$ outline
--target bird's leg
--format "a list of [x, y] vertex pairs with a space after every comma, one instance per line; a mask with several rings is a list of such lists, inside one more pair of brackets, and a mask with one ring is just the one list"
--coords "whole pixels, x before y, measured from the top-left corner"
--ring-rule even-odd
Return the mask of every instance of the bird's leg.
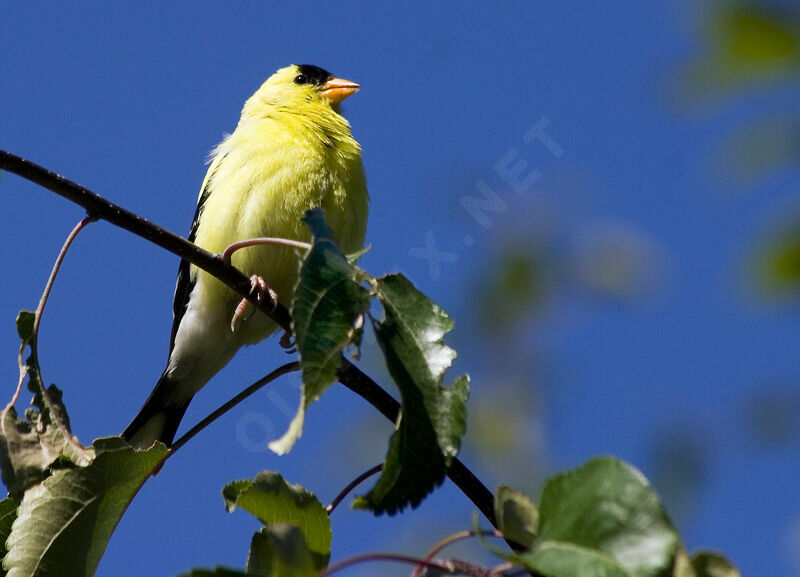
[[[276, 303], [278, 298], [277, 294], [273, 289], [269, 287], [264, 279], [257, 275], [250, 276], [251, 288], [251, 293], [255, 293], [256, 297], [259, 302], [263, 302], [265, 299], [269, 299], [272, 304]], [[236, 308], [231, 321], [231, 331], [234, 332], [250, 307], [251, 303], [248, 299], [242, 299]]]

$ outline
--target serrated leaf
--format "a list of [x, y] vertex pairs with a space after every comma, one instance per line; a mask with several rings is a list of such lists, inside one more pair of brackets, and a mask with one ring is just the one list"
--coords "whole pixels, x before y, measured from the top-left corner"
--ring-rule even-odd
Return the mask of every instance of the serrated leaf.
[[450, 461], [459, 451], [461, 437], [466, 429], [466, 402], [469, 390], [467, 376], [459, 377], [451, 387], [442, 387], [442, 378], [457, 354], [443, 343], [443, 336], [453, 328], [453, 321], [441, 308], [414, 287], [403, 275], [393, 274], [377, 279], [377, 295], [384, 309], [384, 319], [373, 322], [377, 340], [384, 354], [389, 373], [397, 384], [402, 396], [402, 408], [397, 430], [392, 436], [381, 476], [370, 492], [356, 500], [354, 507], [367, 508], [378, 514], [386, 512], [392, 515], [409, 505], [414, 507], [442, 481]]
[[[49, 468], [60, 459], [79, 466], [87, 465], [91, 457], [91, 450], [78, 445], [76, 438], [69, 433], [69, 429], [55, 424], [47, 409], [27, 409], [25, 419], [19, 419], [13, 406], [8, 406], [0, 415], [0, 466], [3, 481], [12, 496], [20, 500], [26, 489], [40, 482], [47, 476]], [[61, 414], [60, 422], [68, 422], [60, 391], [52, 384], [48, 391], [50, 398]]]
[[[389, 448], [385, 458], [383, 471], [380, 477], [368, 494], [356, 498], [352, 506], [356, 509], [368, 509], [378, 514], [387, 513], [392, 515], [408, 506], [415, 507], [435, 488], [443, 481], [446, 468], [444, 458], [438, 447], [436, 437], [431, 424], [418, 427], [405, 426], [402, 418], [397, 431], [391, 436]], [[416, 415], [413, 420], [425, 419], [424, 409], [418, 399], [403, 398], [403, 414]]]
[[[10, 496], [0, 501], [0, 563], [7, 553], [6, 541], [11, 532], [12, 525], [17, 516], [18, 502], [11, 498]], [[0, 576], [6, 576], [6, 571], [0, 566]]]
[[132, 498], [154, 469], [161, 465], [167, 453], [165, 445], [159, 443], [148, 451], [136, 452], [118, 436], [96, 440], [93, 445], [97, 457], [86, 467], [56, 471], [41, 483], [27, 490], [18, 509], [18, 514], [7, 542], [8, 552], [3, 561], [3, 566], [8, 572], [8, 577], [64, 577], [88, 577], [93, 575], [113, 531]]
[[602, 552], [570, 543], [562, 543], [550, 541], [539, 546], [533, 551], [517, 555], [515, 560], [527, 569], [548, 577], [635, 577], [635, 573], [630, 572], [612, 557]]
[[228, 511], [232, 511], [237, 507], [244, 509], [259, 519], [269, 527], [276, 524], [288, 524], [299, 528], [314, 558], [316, 570], [326, 566], [330, 555], [331, 538], [330, 521], [326, 510], [314, 495], [299, 485], [293, 485], [286, 482], [280, 474], [272, 472], [261, 472], [252, 480], [243, 480], [230, 483], [223, 490], [223, 495]]
[[[28, 389], [34, 393], [30, 407], [26, 410], [24, 419], [19, 419], [15, 408], [9, 404], [0, 414], [0, 466], [3, 481], [15, 499], [20, 500], [26, 489], [42, 481], [49, 473], [48, 469], [58, 460], [80, 466], [86, 465], [92, 457], [91, 451], [85, 449], [71, 433], [68, 415], [62, 399], [62, 393], [54, 384], [45, 389], [35, 352], [34, 312], [22, 310], [18, 314], [16, 324], [21, 341], [18, 360], [21, 380], [27, 378]], [[23, 361], [24, 351], [30, 345], [31, 355]]]
[[498, 528], [506, 539], [518, 544], [527, 549], [532, 548], [536, 540], [536, 531], [538, 523], [538, 510], [533, 502], [524, 494], [506, 485], [500, 484], [495, 491], [494, 508]]
[[46, 477], [46, 470], [58, 457], [60, 450], [42, 439], [30, 422], [18, 419], [16, 411], [13, 407], [7, 407], [0, 415], [0, 462], [2, 473], [2, 479], [10, 494], [20, 500], [26, 489], [39, 483]]
[[354, 324], [367, 311], [371, 297], [370, 292], [360, 284], [356, 268], [348, 262], [335, 243], [330, 230], [324, 220], [324, 213], [320, 208], [306, 212], [304, 221], [313, 234], [313, 244], [302, 264], [291, 312], [293, 329], [303, 383], [299, 408], [283, 437], [269, 444], [270, 449], [280, 455], [289, 451], [301, 434], [306, 410], [335, 380], [337, 371], [341, 364], [343, 349], [361, 337]]
[[538, 536], [542, 543], [552, 541], [574, 544], [609, 555], [634, 575], [641, 576], [657, 575], [671, 566], [678, 537], [657, 496], [640, 472], [625, 463], [609, 457], [592, 460], [577, 469], [551, 477], [544, 486], [540, 502]]
[[729, 561], [723, 555], [709, 551], [701, 551], [692, 555], [691, 560], [692, 567], [698, 577], [741, 577], [739, 570]]
[[314, 577], [319, 569], [315, 563], [314, 557], [307, 545], [301, 530], [296, 526], [284, 524], [275, 524], [263, 528], [254, 534], [251, 543], [246, 569], [248, 573], [266, 577]]

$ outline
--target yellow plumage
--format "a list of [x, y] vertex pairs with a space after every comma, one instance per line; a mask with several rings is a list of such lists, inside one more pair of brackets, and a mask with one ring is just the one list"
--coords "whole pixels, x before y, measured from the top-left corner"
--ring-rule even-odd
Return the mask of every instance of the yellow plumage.
[[[306, 210], [321, 205], [335, 238], [346, 254], [362, 248], [367, 220], [368, 198], [359, 145], [351, 135], [349, 123], [339, 112], [337, 103], [357, 90], [359, 86], [336, 78], [320, 68], [305, 65], [284, 67], [269, 78], [245, 104], [237, 129], [218, 146], [201, 190], [196, 218], [190, 237], [198, 246], [218, 254], [236, 241], [267, 236], [309, 241], [309, 234], [301, 219]], [[242, 345], [257, 343], [277, 328], [264, 314], [257, 311], [231, 331], [231, 319], [240, 298], [215, 278], [183, 262], [176, 289], [173, 339], [169, 363], [148, 401], [123, 434], [135, 446], [145, 447], [158, 438], [169, 444], [192, 395], [220, 370]], [[259, 275], [277, 294], [282, 305], [290, 306], [301, 260], [296, 249], [271, 244], [240, 249], [233, 255], [232, 264], [248, 275]]]

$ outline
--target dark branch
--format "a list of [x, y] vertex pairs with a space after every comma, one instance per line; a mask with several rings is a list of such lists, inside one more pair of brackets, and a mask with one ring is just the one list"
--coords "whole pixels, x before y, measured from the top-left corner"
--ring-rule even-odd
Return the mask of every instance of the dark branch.
[[[225, 263], [221, 258], [198, 247], [181, 237], [113, 203], [77, 184], [53, 172], [11, 153], [0, 150], [0, 170], [7, 170], [62, 196], [87, 210], [90, 215], [106, 221], [145, 239], [191, 263], [219, 279], [237, 293], [249, 300], [285, 330], [291, 331], [289, 312], [284, 306], [270, 302], [259, 302], [251, 292], [250, 279], [237, 269]], [[400, 404], [361, 370], [345, 360], [338, 374], [338, 381], [366, 400], [392, 422], [397, 422]], [[447, 475], [477, 507], [492, 525], [496, 526], [492, 494], [471, 471], [458, 460], [454, 459]]]
[[[86, 209], [89, 214], [113, 224], [147, 240], [197, 266], [221, 280], [233, 290], [246, 298], [253, 298], [252, 302], [257, 305], [255, 298], [250, 296], [251, 284], [249, 278], [233, 267], [224, 263], [222, 259], [200, 248], [181, 237], [115, 204], [79, 185], [51, 171], [13, 154], [0, 150], [0, 169], [7, 170], [54, 192]], [[261, 309], [285, 330], [290, 330], [290, 315], [286, 308], [279, 305], [271, 310], [270, 303], [265, 303]]]

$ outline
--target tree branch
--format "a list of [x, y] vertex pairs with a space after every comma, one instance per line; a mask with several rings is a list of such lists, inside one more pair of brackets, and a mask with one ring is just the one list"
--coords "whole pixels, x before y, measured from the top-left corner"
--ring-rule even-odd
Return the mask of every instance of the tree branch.
[[[260, 303], [251, 292], [250, 279], [237, 269], [225, 263], [223, 259], [200, 248], [181, 237], [113, 203], [64, 177], [9, 152], [0, 150], [0, 170], [7, 170], [62, 196], [87, 210], [89, 215], [108, 222], [139, 236], [193, 264], [219, 279], [235, 292], [246, 298], [285, 330], [291, 331], [291, 321], [289, 311], [282, 305], [269, 302]], [[366, 400], [393, 423], [397, 421], [400, 406], [397, 401], [362, 371], [345, 359], [338, 373], [338, 381]], [[492, 525], [496, 526], [493, 508], [493, 496], [483, 483], [465, 466], [458, 459], [454, 459], [448, 471], [448, 476], [477, 507]]]

